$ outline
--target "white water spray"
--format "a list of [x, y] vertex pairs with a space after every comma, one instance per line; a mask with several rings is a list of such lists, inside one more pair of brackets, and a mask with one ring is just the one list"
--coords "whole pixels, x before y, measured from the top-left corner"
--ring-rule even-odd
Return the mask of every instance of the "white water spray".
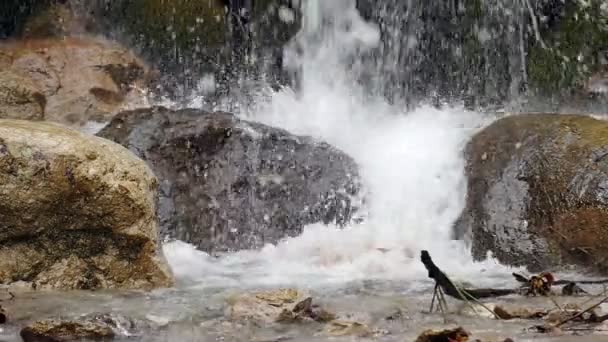
[[374, 25], [364, 22], [356, 10], [354, 0], [308, 0], [303, 3], [305, 14], [303, 27], [293, 44], [286, 52], [287, 65], [300, 73], [299, 90], [285, 89], [261, 98], [256, 107], [242, 114], [248, 119], [287, 129], [294, 133], [315, 136], [332, 144], [349, 154], [358, 162], [365, 185], [369, 193], [369, 215], [365, 222], [342, 230], [321, 225], [308, 226], [301, 236], [285, 240], [276, 246], [268, 246], [260, 251], [242, 251], [214, 259], [186, 244], [177, 242], [166, 245], [165, 252], [178, 278], [203, 286], [280, 285], [295, 283], [299, 286], [338, 283], [364, 279], [400, 279], [413, 281], [426, 281], [426, 272], [419, 260], [420, 250], [427, 249], [439, 265], [457, 277], [495, 270], [507, 275], [502, 267], [493, 262], [473, 263], [469, 252], [461, 242], [450, 240], [451, 227], [464, 206], [466, 186], [462, 148], [473, 133], [492, 119], [486, 116], [456, 108], [441, 110], [429, 107], [422, 107], [408, 113], [387, 103], [383, 98], [375, 97], [356, 81], [357, 74], [366, 68], [356, 58], [379, 42], [379, 32]]

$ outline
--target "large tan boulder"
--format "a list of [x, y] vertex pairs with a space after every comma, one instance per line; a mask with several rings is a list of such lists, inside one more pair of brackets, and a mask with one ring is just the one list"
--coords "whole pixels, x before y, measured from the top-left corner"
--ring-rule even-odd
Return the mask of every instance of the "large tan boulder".
[[145, 289], [170, 286], [174, 282], [159, 247], [156, 215], [155, 217], [157, 181], [151, 170], [128, 150], [112, 142], [80, 133], [52, 123], [0, 119], [0, 282], [7, 283], [22, 281], [29, 282], [35, 289], [76, 289], [121, 288]]
[[41, 116], [38, 108], [30, 109], [23, 107], [15, 111], [14, 101], [5, 101], [0, 88], [0, 118], [9, 118], [7, 112], [13, 113], [11, 118], [15, 118], [16, 113], [21, 113], [18, 119], [34, 119], [51, 121], [78, 127], [89, 121], [107, 121], [117, 113], [134, 105], [144, 105], [145, 97], [143, 91], [151, 74], [145, 64], [127, 49], [115, 43], [93, 38], [50, 38], [46, 39], [34, 39], [0, 44], [0, 70], [6, 71], [0, 74], [0, 84], [13, 83], [16, 79], [28, 89], [35, 89], [34, 93], [38, 92], [44, 103]]

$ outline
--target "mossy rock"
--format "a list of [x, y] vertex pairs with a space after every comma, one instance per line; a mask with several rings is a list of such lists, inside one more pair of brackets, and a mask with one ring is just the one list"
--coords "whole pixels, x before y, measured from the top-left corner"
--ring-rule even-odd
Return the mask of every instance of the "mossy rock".
[[24, 24], [31, 15], [36, 12], [41, 8], [43, 8], [55, 1], [51, 0], [4, 0], [0, 2], [0, 39], [12, 36], [21, 32]]
[[456, 225], [457, 238], [466, 238], [471, 242], [474, 256], [478, 259], [484, 259], [490, 250], [502, 263], [515, 266], [526, 266], [532, 271], [537, 271], [574, 265], [593, 272], [608, 273], [606, 262], [608, 258], [608, 122], [581, 115], [528, 114], [504, 117], [475, 135], [466, 148], [468, 185], [467, 205]]
[[543, 41], [538, 41], [534, 36], [534, 32], [530, 32], [527, 72], [529, 77], [529, 86], [532, 93], [543, 97], [563, 97], [579, 90], [590, 77], [602, 69], [608, 50], [608, 8], [603, 0], [580, 1], [568, 0], [559, 5], [561, 13], [560, 19], [539, 24], [539, 34]]
[[162, 60], [172, 60], [184, 62], [184, 57], [195, 54], [199, 50], [203, 51], [215, 49], [224, 45], [227, 41], [226, 8], [221, 0], [117, 0], [108, 5], [102, 5], [92, 10], [96, 19], [102, 21], [101, 26], [105, 27], [105, 35], [116, 35], [121, 39], [127, 39], [138, 49], [145, 54], [149, 54], [151, 58], [158, 57]]

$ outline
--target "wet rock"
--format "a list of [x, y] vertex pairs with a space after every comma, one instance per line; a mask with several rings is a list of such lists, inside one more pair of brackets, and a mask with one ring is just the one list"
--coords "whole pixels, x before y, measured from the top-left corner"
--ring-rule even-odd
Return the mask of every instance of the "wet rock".
[[590, 94], [608, 96], [608, 67], [605, 67], [605, 70], [598, 72], [590, 77], [586, 83], [584, 88], [586, 92]]
[[496, 303], [484, 303], [484, 306], [476, 303], [463, 304], [459, 311], [459, 314], [472, 317], [480, 317], [493, 319], [496, 318], [496, 314], [494, 313], [497, 307]]
[[483, 305], [475, 303], [471, 303], [469, 304], [463, 304], [464, 306], [459, 312], [460, 314], [472, 317], [481, 318], [486, 318], [503, 320], [520, 319], [535, 319], [544, 317], [548, 314], [548, 310], [527, 308], [516, 305], [498, 305], [494, 303], [484, 303]]
[[20, 334], [24, 342], [52, 342], [75, 341], [85, 340], [104, 341], [110, 341], [114, 340], [115, 335], [113, 330], [106, 324], [87, 321], [72, 321], [52, 320], [36, 321], [21, 330]]
[[146, 322], [136, 320], [122, 315], [106, 313], [99, 313], [97, 314], [86, 315], [72, 319], [60, 318], [37, 321], [28, 325], [21, 330], [20, 334], [24, 342], [33, 341], [41, 342], [62, 341], [80, 341], [84, 340], [91, 341], [111, 341], [117, 338], [132, 338], [138, 336], [142, 336], [144, 332], [150, 334], [156, 327]]
[[138, 336], [142, 336], [151, 332], [159, 328], [159, 326], [156, 322], [136, 319], [123, 315], [112, 313], [95, 313], [97, 314], [92, 314], [81, 317], [80, 320], [84, 320], [90, 322], [101, 325], [106, 325], [111, 329], [112, 329], [116, 336], [127, 337], [132, 338]]
[[416, 340], [416, 342], [467, 342], [471, 334], [459, 326], [458, 328], [439, 331], [428, 330], [423, 332]]
[[125, 48], [114, 43], [92, 38], [73, 38], [55, 39], [51, 38], [19, 41], [0, 44], [0, 66], [3, 71], [0, 76], [0, 117], [7, 118], [47, 120], [69, 125], [80, 126], [91, 120], [100, 121], [107, 121], [114, 115], [128, 106], [143, 101], [143, 95], [138, 89], [144, 87], [151, 74], [145, 64]]
[[52, 123], [11, 120], [0, 120], [0, 233], [0, 283], [27, 282], [37, 289], [151, 288], [172, 285], [172, 276], [159, 248], [156, 215], [156, 194], [158, 182], [148, 167], [125, 148], [104, 139], [88, 136]]
[[287, 310], [293, 312], [293, 309], [301, 302], [308, 298], [306, 294], [294, 289], [282, 289], [274, 291], [269, 291], [250, 294], [242, 294], [229, 299], [229, 307], [226, 315], [232, 320], [247, 319], [251, 319], [262, 322], [271, 323], [282, 320], [285, 315], [282, 311]]
[[608, 222], [608, 122], [585, 116], [571, 115], [531, 114], [506, 117], [497, 121], [474, 136], [466, 149], [468, 185], [466, 208], [456, 225], [457, 237], [470, 239], [475, 259], [484, 259], [490, 250], [502, 263], [515, 266], [527, 266], [532, 271], [542, 271], [554, 266], [577, 265], [596, 272], [607, 273], [606, 261], [608, 257], [608, 236], [604, 233]]
[[0, 71], [0, 118], [35, 120], [40, 120], [44, 119], [44, 114], [46, 103], [46, 98], [33, 82], [11, 71]]
[[573, 282], [566, 284], [562, 289], [562, 295], [567, 296], [581, 295], [588, 294], [587, 292], [575, 283]]
[[346, 336], [369, 337], [375, 334], [373, 330], [366, 325], [360, 322], [352, 321], [335, 320], [330, 322], [326, 325], [325, 332], [327, 335], [336, 336]]
[[20, 39], [42, 38], [55, 37], [62, 37], [86, 33], [87, 27], [93, 22], [83, 13], [77, 13], [74, 9], [75, 1], [50, 1], [46, 6], [40, 5], [33, 11], [33, 15], [25, 20], [19, 36]]
[[261, 292], [250, 294], [242, 294], [229, 299], [229, 305], [226, 314], [231, 320], [239, 320], [248, 319], [266, 323], [293, 323], [307, 321], [315, 321], [323, 323], [336, 319], [334, 315], [316, 305], [313, 305], [312, 300], [306, 293], [295, 289], [282, 289], [278, 290]]
[[192, 109], [173, 111], [160, 107], [122, 113], [114, 118], [98, 135], [124, 145], [147, 162], [159, 178], [161, 185], [159, 217], [163, 234], [191, 243], [208, 252], [218, 252], [262, 247], [266, 243], [275, 243], [283, 237], [299, 235], [305, 225], [319, 222], [345, 225], [353, 219], [358, 203], [354, 200], [360, 189], [357, 166], [349, 156], [325, 143], [315, 141], [308, 137], [296, 136], [280, 129], [238, 119], [229, 113], [209, 113]]
[[551, 312], [544, 309], [533, 309], [521, 307], [515, 307], [495, 306], [493, 311], [499, 319], [505, 320], [518, 319], [537, 319], [545, 317]]

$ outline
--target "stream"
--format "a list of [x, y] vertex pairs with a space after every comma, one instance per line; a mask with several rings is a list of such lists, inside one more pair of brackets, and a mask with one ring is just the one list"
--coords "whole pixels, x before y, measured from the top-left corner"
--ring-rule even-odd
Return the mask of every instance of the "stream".
[[[262, 87], [255, 93], [253, 102], [239, 107], [238, 115], [242, 118], [286, 129], [295, 134], [310, 135], [328, 142], [352, 156], [359, 165], [368, 196], [364, 219], [343, 229], [319, 224], [308, 226], [301, 235], [264, 248], [210, 256], [181, 241], [165, 242], [164, 252], [177, 280], [176, 287], [147, 293], [106, 291], [61, 293], [15, 292], [16, 298], [1, 302], [11, 321], [0, 333], [1, 341], [19, 341], [19, 329], [24, 323], [39, 319], [105, 313], [126, 317], [134, 326], [117, 340], [134, 341], [412, 341], [425, 329], [462, 326], [483, 341], [503, 341], [507, 336], [517, 341], [571, 341], [573, 337], [550, 337], [524, 331], [536, 323], [524, 320], [503, 321], [462, 313], [465, 305], [449, 298], [450, 313], [445, 317], [439, 313], [428, 313], [434, 284], [419, 259], [420, 250], [428, 250], [437, 264], [456, 281], [472, 282], [475, 286], [511, 288], [519, 286], [510, 273], [521, 270], [502, 266], [490, 256], [484, 261], [474, 261], [465, 242], [451, 240], [452, 225], [464, 207], [466, 184], [462, 151], [470, 136], [504, 114], [475, 112], [458, 105], [433, 106], [421, 105], [411, 110], [376, 93], [376, 84], [362, 76], [374, 68], [363, 57], [381, 41], [378, 27], [360, 17], [355, 0], [306, 0], [302, 29], [285, 51], [285, 66], [297, 74], [297, 89]], [[374, 329], [374, 337], [327, 336], [318, 323], [261, 325], [254, 322], [234, 322], [226, 318], [227, 301], [235, 294], [287, 287], [309, 290], [316, 303], [343, 318], [363, 323]], [[533, 308], [554, 307], [550, 299], [509, 296], [491, 302]], [[583, 303], [588, 297], [558, 298], [559, 303]], [[608, 341], [600, 332], [589, 338], [577, 337], [577, 341]], [[197, 106], [204, 95], [193, 95], [188, 106]], [[93, 124], [86, 129], [92, 134], [101, 128]], [[600, 293], [602, 288], [590, 288], [591, 293]], [[575, 272], [563, 276], [577, 277]], [[171, 101], [161, 104], [175, 106]]]

